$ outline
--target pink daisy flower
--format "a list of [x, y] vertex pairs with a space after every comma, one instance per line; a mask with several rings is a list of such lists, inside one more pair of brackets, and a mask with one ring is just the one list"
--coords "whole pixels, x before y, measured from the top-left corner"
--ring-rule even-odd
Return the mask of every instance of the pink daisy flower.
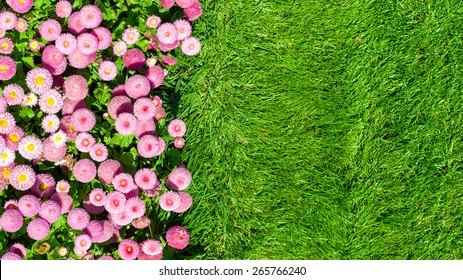
[[80, 34], [77, 38], [77, 47], [79, 52], [86, 55], [89, 55], [95, 53], [98, 49], [99, 40], [93, 35], [89, 33], [82, 33], [84, 34]]
[[170, 57], [166, 55], [163, 55], [162, 58], [162, 63], [168, 66], [171, 66], [177, 63], [177, 61], [174, 57]]
[[82, 109], [77, 109], [72, 115], [72, 124], [75, 130], [81, 132], [87, 132], [93, 129], [96, 123], [96, 118], [93, 112], [89, 109], [85, 108], [80, 108]]
[[55, 42], [55, 43], [56, 48], [63, 54], [68, 55], [77, 50], [77, 40], [75, 36], [69, 33], [64, 33], [59, 36], [58, 36]]
[[42, 142], [41, 140], [36, 137], [32, 136], [25, 136], [25, 137], [21, 139], [18, 146], [18, 150], [21, 155], [22, 156], [26, 159], [31, 160], [38, 159], [42, 154], [43, 149]]
[[57, 252], [59, 256], [64, 257], [68, 254], [68, 249], [64, 247], [59, 247], [61, 248], [58, 248]]
[[17, 254], [22, 258], [26, 257], [27, 251], [24, 245], [20, 243], [14, 243], [10, 248], [10, 252]]
[[3, 95], [8, 105], [20, 105], [25, 95], [22, 87], [16, 84], [11, 84], [6, 86], [5, 86], [3, 90]]
[[3, 54], [11, 54], [13, 51], [14, 46], [13, 43], [10, 38], [1, 38], [0, 41], [0, 53]]
[[139, 31], [136, 28], [130, 27], [126, 29], [125, 29], [122, 35], [122, 37], [123, 41], [130, 45], [135, 44], [138, 40], [140, 35]]
[[61, 18], [65, 18], [70, 16], [72, 12], [72, 6], [70, 2], [66, 1], [59, 1], [56, 5], [55, 11], [57, 16]]
[[72, 67], [79, 69], [83, 69], [87, 67], [91, 62], [90, 62], [88, 57], [77, 50], [75, 50], [75, 51], [68, 55], [68, 60]]
[[34, 68], [27, 73], [26, 78], [26, 83], [29, 88], [32, 92], [37, 94], [39, 95], [48, 91], [51, 89], [53, 82], [53, 78], [51, 73], [47, 69], [41, 68]]
[[135, 101], [134, 106], [134, 114], [137, 118], [137, 119], [142, 121], [146, 121], [153, 118], [155, 114], [156, 110], [156, 108], [152, 101], [148, 98], [140, 98]]
[[61, 26], [59, 22], [53, 19], [48, 19], [41, 23], [39, 27], [38, 31], [41, 37], [48, 41], [55, 41], [61, 33]]
[[99, 143], [95, 144], [91, 147], [89, 152], [90, 156], [93, 160], [98, 162], [102, 162], [106, 160], [108, 156], [108, 151], [107, 147], [103, 144], [102, 143]]
[[110, 218], [114, 225], [120, 226], [124, 226], [129, 225], [132, 221], [133, 220], [132, 218], [126, 210], [123, 211], [119, 213], [112, 213], [110, 214]]
[[171, 121], [168, 126], [168, 132], [170, 136], [175, 137], [183, 137], [186, 131], [186, 125], [183, 120], [175, 119]]
[[2, 223], [3, 230], [7, 232], [12, 232], [10, 233], [16, 232], [22, 228], [24, 221], [23, 217], [20, 211], [16, 209], [9, 209], [4, 212], [0, 218], [0, 220]]
[[164, 52], [168, 52], [175, 49], [180, 45], [180, 41], [178, 40], [177, 39], [174, 43], [170, 44], [166, 44], [159, 42], [158, 46], [161, 51]]
[[162, 251], [160, 254], [152, 256], [144, 253], [142, 252], [140, 252], [138, 258], [138, 260], [161, 260], [163, 255]]
[[115, 96], [127, 96], [126, 92], [125, 91], [125, 85], [123, 84], [121, 85], [119, 85], [115, 87], [112, 91], [112, 95]]
[[127, 200], [125, 204], [125, 210], [131, 218], [131, 220], [134, 219], [142, 217], [145, 213], [146, 209], [145, 203], [137, 196], [138, 197], [133, 197]]
[[16, 121], [14, 117], [14, 116], [7, 112], [3, 112], [5, 113], [0, 113], [0, 133], [3, 134], [7, 134], [13, 131], [13, 130], [16, 125]]
[[177, 209], [180, 205], [180, 197], [176, 192], [170, 191], [168, 191], [166, 192], [160, 196], [159, 200], [159, 204], [162, 209], [166, 211], [171, 211]]
[[161, 108], [156, 111], [156, 115], [154, 116], [154, 120], [157, 121], [166, 117], [166, 112], [164, 108]]
[[146, 158], [150, 158], [161, 155], [165, 148], [165, 143], [163, 139], [157, 136], [150, 135], [146, 135], [141, 138], [140, 139], [137, 145], [137, 150], [142, 157]]
[[175, 0], [176, 4], [180, 7], [184, 9], [187, 8], [188, 8], [194, 4], [194, 0]]
[[0, 167], [4, 167], [8, 166], [14, 162], [16, 156], [14, 151], [11, 150], [7, 148], [5, 148], [0, 154]]
[[161, 242], [157, 240], [152, 240], [148, 239], [148, 240], [143, 241], [140, 245], [142, 252], [148, 255], [154, 256], [162, 253], [163, 247]]
[[162, 108], [162, 103], [163, 103], [161, 98], [159, 96], [155, 96], [151, 98], [153, 103], [156, 107], [158, 109]]
[[95, 164], [91, 160], [87, 159], [81, 159], [74, 165], [73, 169], [73, 173], [76, 178], [79, 182], [86, 183], [88, 183], [95, 179], [97, 171]]
[[151, 58], [147, 58], [145, 62], [148, 67], [150, 68], [155, 66], [157, 62], [157, 59], [154, 57], [149, 57]]
[[52, 89], [42, 94], [39, 98], [39, 106], [42, 111], [47, 114], [54, 114], [58, 113], [61, 109], [63, 105], [63, 98], [61, 94], [56, 90]]
[[98, 73], [101, 79], [105, 81], [109, 81], [114, 79], [117, 75], [117, 67], [115, 63], [111, 61], [102, 61], [99, 66]]
[[19, 18], [15, 27], [16, 30], [21, 33], [21, 32], [25, 32], [28, 28], [28, 24], [26, 20], [22, 18]]
[[191, 174], [186, 168], [182, 167], [177, 167], [179, 168], [174, 169], [168, 176], [165, 181], [170, 186], [175, 190], [180, 191], [185, 190], [190, 184], [192, 180], [192, 176]]
[[4, 11], [0, 13], [0, 28], [7, 31], [15, 28], [17, 22], [17, 18], [15, 14], [11, 12], [7, 11]]
[[139, 191], [138, 187], [134, 184], [131, 190], [127, 193], [125, 193], [126, 198], [129, 199], [134, 197], [138, 197], [139, 193]]
[[155, 123], [153, 119], [150, 119], [146, 121], [142, 121], [138, 120], [137, 123], [135, 131], [135, 135], [139, 138], [140, 138], [145, 135], [154, 134], [156, 127]]
[[26, 13], [32, 8], [33, 4], [33, 0], [6, 0], [7, 4], [16, 12], [22, 14]]
[[[125, 84], [125, 89], [129, 97], [136, 99], [147, 96], [149, 94], [150, 90], [150, 83], [148, 79], [141, 75], [137, 74], [128, 78]], [[152, 69], [154, 68], [149, 68]]]
[[43, 142], [43, 157], [44, 159], [55, 163], [63, 159], [66, 155], [67, 150], [67, 146], [68, 145], [64, 144], [59, 147], [57, 147], [51, 137], [47, 137]]
[[183, 192], [179, 192], [178, 194], [180, 198], [180, 205], [176, 209], [172, 210], [173, 212], [178, 213], [182, 213], [186, 211], [190, 208], [192, 204], [192, 200], [191, 196], [187, 193]]
[[1, 260], [22, 260], [23, 258], [19, 255], [15, 253], [11, 252], [6, 252], [0, 259]]
[[86, 211], [91, 214], [98, 215], [104, 212], [105, 210], [105, 208], [103, 207], [95, 206], [88, 201], [89, 200], [84, 200], [83, 203], [83, 205]]
[[30, 221], [27, 227], [27, 232], [29, 237], [34, 240], [41, 240], [46, 238], [47, 237], [50, 230], [50, 224], [45, 220], [41, 218], [37, 218]]
[[149, 17], [148, 17], [146, 21], [147, 26], [150, 28], [157, 28], [161, 23], [161, 18], [157, 16], [153, 15]]
[[84, 229], [84, 233], [90, 236], [92, 240], [93, 243], [102, 243], [107, 241], [113, 237], [113, 234], [114, 228], [111, 222], [107, 220], [94, 220], [89, 222], [88, 226]]
[[29, 42], [29, 46], [28, 44], [30, 50], [32, 51], [36, 51], [40, 50], [41, 46], [39, 42], [37, 40], [33, 39], [32, 38]]
[[65, 132], [69, 140], [75, 140], [78, 134], [78, 131], [75, 130], [72, 124], [72, 116], [66, 115], [68, 116], [63, 116], [60, 123], [60, 129]]
[[38, 103], [38, 98], [36, 94], [32, 93], [27, 93], [29, 94], [25, 95], [22, 101], [21, 106], [28, 107], [33, 107], [37, 105]]
[[62, 192], [56, 192], [58, 193], [54, 193], [50, 198], [50, 200], [55, 202], [59, 205], [61, 210], [61, 214], [64, 214], [68, 212], [71, 208], [74, 202], [71, 196], [66, 193]]
[[113, 53], [117, 56], [124, 56], [127, 51], [127, 46], [125, 42], [123, 41], [118, 41], [114, 43], [113, 49]]
[[75, 144], [78, 151], [87, 153], [88, 152], [89, 152], [91, 148], [96, 142], [95, 138], [91, 135], [88, 133], [84, 132], [78, 134], [75, 140]]
[[6, 81], [11, 79], [16, 73], [16, 64], [12, 58], [8, 56], [0, 56], [0, 81]]
[[59, 180], [56, 184], [56, 192], [61, 193], [68, 193], [70, 189], [71, 186], [70, 185], [66, 180]]
[[84, 100], [77, 100], [77, 101], [69, 99], [70, 98], [65, 98], [63, 103], [63, 107], [61, 111], [61, 114], [64, 115], [72, 115], [75, 111], [76, 110], [81, 108], [85, 108], [85, 104]]
[[138, 229], [142, 229], [147, 228], [150, 224], [151, 222], [149, 218], [145, 216], [142, 216], [142, 217], [135, 219], [131, 223], [134, 228]]
[[162, 23], [158, 28], [156, 35], [160, 42], [164, 44], [171, 44], [178, 40], [178, 33], [177, 29], [174, 24], [170, 23]]
[[87, 81], [83, 76], [79, 75], [75, 74], [77, 75], [72, 75], [67, 78], [64, 83], [64, 93], [66, 97], [67, 98], [73, 101], [77, 101], [85, 99], [88, 93], [88, 85]]
[[174, 147], [178, 149], [180, 149], [184, 147], [185, 143], [185, 139], [181, 137], [176, 137], [174, 140]]
[[166, 9], [168, 9], [172, 8], [175, 3], [175, 0], [161, 0], [160, 2], [162, 7]]
[[201, 44], [199, 40], [197, 38], [193, 37], [190, 37], [182, 41], [181, 48], [182, 52], [187, 55], [192, 56], [196, 55], [201, 49]]
[[81, 20], [84, 26], [85, 27], [91, 29], [98, 27], [102, 21], [102, 13], [100, 9], [97, 6], [88, 4], [82, 7], [79, 13], [80, 13]]
[[112, 34], [110, 30], [104, 27], [98, 27], [94, 29], [93, 29], [91, 33], [93, 35], [98, 39], [98, 49], [101, 50], [105, 50], [110, 47], [110, 46], [112, 42]]
[[96, 188], [91, 191], [89, 195], [89, 202], [96, 206], [104, 206], [106, 202], [106, 194], [102, 189], [98, 188]]
[[134, 180], [135, 182], [138, 187], [143, 190], [148, 190], [153, 189], [157, 181], [157, 177], [155, 173], [155, 172], [150, 169], [146, 168], [142, 168], [135, 173]]
[[90, 218], [88, 212], [81, 208], [76, 208], [71, 210], [68, 214], [67, 221], [67, 223], [72, 229], [77, 230], [81, 230], [85, 228], [89, 224]]
[[147, 70], [144, 75], [148, 80], [150, 84], [151, 88], [156, 88], [160, 86], [163, 83], [164, 79], [164, 72], [162, 68], [158, 66], [154, 66], [154, 67], [147, 69]]
[[87, 253], [87, 251], [85, 251], [77, 247], [73, 247], [75, 248], [73, 250], [76, 255], [80, 257], [84, 257]]
[[75, 240], [75, 247], [80, 249], [84, 251], [86, 251], [91, 248], [92, 242], [90, 236], [89, 236], [86, 234], [81, 234], [77, 236]]
[[49, 197], [55, 192], [56, 182], [54, 178], [49, 174], [39, 174], [36, 176], [36, 180], [34, 184], [31, 189], [31, 193], [39, 197]]
[[68, 23], [68, 27], [71, 33], [76, 34], [80, 34], [86, 31], [87, 30], [83, 24], [80, 14], [80, 12], [75, 12], [70, 15]]
[[190, 21], [196, 20], [198, 18], [202, 15], [202, 6], [198, 0], [195, 0], [193, 4], [189, 7], [185, 9], [184, 10], [185, 17]]
[[130, 239], [125, 239], [119, 243], [118, 248], [118, 253], [122, 260], [132, 260], [136, 259], [140, 252], [140, 249], [138, 244], [134, 241]]
[[192, 30], [191, 24], [187, 20], [179, 19], [174, 22], [175, 27], [176, 26], [178, 33], [178, 40], [183, 40], [189, 37], [190, 37]]
[[137, 120], [135, 116], [129, 113], [122, 113], [120, 114], [119, 114], [116, 120], [115, 125], [116, 131], [122, 135], [126, 136], [129, 135], [134, 134], [136, 128]]
[[28, 194], [20, 197], [18, 201], [18, 209], [24, 217], [32, 217], [39, 213], [40, 209], [40, 202], [38, 198], [32, 195]]
[[5, 113], [7, 109], [8, 105], [5, 98], [3, 97], [5, 96], [0, 96], [0, 113]]
[[112, 159], [108, 159], [101, 163], [98, 168], [98, 176], [99, 180], [105, 184], [112, 184], [113, 177], [120, 173], [123, 172], [122, 165], [116, 160]]
[[118, 115], [122, 113], [132, 113], [133, 111], [133, 105], [130, 98], [125, 96], [114, 96], [110, 101], [108, 105], [108, 111], [109, 115], [113, 120], [117, 119]]
[[173, 226], [167, 230], [166, 235], [166, 240], [168, 245], [177, 250], [181, 250], [187, 247], [189, 243], [190, 237], [188, 231], [184, 228], [180, 226]]
[[120, 173], [113, 178], [112, 183], [115, 189], [116, 190], [120, 192], [125, 194], [131, 191], [135, 186], [133, 179], [131, 175], [127, 173]]
[[51, 200], [49, 200], [42, 203], [39, 213], [39, 216], [51, 224], [57, 221], [61, 215], [61, 209], [60, 205], [56, 202]]
[[42, 120], [41, 125], [43, 130], [47, 133], [53, 133], [57, 131], [59, 127], [60, 121], [59, 117], [57, 115], [51, 114], [50, 115], [46, 115]]
[[65, 56], [59, 50], [55, 45], [50, 45], [45, 47], [42, 53], [42, 63], [43, 67], [50, 71], [52, 75], [57, 76], [55, 75], [59, 75], [63, 73], [67, 66], [67, 61]]
[[124, 194], [120, 192], [116, 191], [115, 191], [108, 194], [107, 197], [104, 207], [110, 213], [121, 213], [125, 208], [126, 198]]
[[33, 169], [30, 167], [26, 165], [18, 165], [12, 169], [9, 178], [10, 183], [12, 187], [18, 190], [22, 191], [30, 189], [34, 184], [36, 180], [36, 175]]
[[133, 48], [133, 49], [128, 50], [124, 53], [123, 58], [123, 63], [127, 69], [136, 71], [141, 69], [144, 66], [146, 57], [145, 56], [143, 52], [137, 48]]
[[55, 147], [59, 148], [65, 145], [67, 140], [67, 138], [66, 134], [62, 131], [59, 131], [54, 133], [48, 137], [52, 140], [55, 146]]

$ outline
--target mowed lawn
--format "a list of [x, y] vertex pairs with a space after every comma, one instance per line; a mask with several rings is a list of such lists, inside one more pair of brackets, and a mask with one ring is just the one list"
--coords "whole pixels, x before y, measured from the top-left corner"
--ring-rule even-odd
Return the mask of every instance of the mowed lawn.
[[179, 102], [178, 114], [188, 123], [187, 141], [182, 158], [194, 175], [194, 182], [189, 190], [195, 200], [183, 223], [192, 233], [192, 246], [181, 254], [183, 258], [209, 259], [463, 259], [463, 166], [462, 118], [463, 106], [463, 4], [458, 1], [331, 1], [299, 0], [293, 1], [263, 0], [243, 1], [203, 1], [204, 15], [196, 22], [194, 34], [204, 43], [199, 57], [181, 60], [170, 72], [179, 80], [175, 88]]

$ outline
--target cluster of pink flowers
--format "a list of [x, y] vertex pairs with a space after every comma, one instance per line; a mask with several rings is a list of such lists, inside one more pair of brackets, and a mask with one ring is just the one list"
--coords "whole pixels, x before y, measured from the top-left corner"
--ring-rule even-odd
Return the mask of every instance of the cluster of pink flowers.
[[[58, 19], [47, 19], [37, 26], [38, 38], [30, 38], [29, 51], [41, 53], [41, 65], [27, 71], [24, 82], [2, 84], [15, 76], [17, 71], [14, 55], [15, 44], [8, 36], [9, 32], [23, 32], [30, 28], [27, 20], [17, 16], [32, 10], [34, 0], [6, 0], [10, 10], [0, 11], [0, 86], [4, 89], [0, 101], [0, 192], [13, 189], [17, 197], [6, 202], [0, 218], [0, 229], [10, 233], [17, 233], [24, 227], [30, 240], [41, 241], [49, 236], [53, 224], [63, 217], [74, 234], [74, 248], [56, 247], [59, 256], [66, 257], [70, 252], [79, 257], [85, 257], [92, 249], [93, 243], [118, 242], [118, 254], [121, 259], [160, 260], [163, 255], [163, 244], [153, 237], [139, 242], [121, 234], [121, 229], [128, 227], [145, 231], [150, 225], [146, 203], [157, 203], [162, 211], [184, 213], [192, 206], [192, 197], [185, 191], [193, 181], [190, 171], [182, 164], [171, 171], [166, 178], [160, 179], [152, 168], [142, 167], [133, 173], [125, 172], [122, 163], [112, 157], [111, 145], [103, 143], [96, 132], [100, 122], [112, 119], [114, 131], [123, 136], [133, 136], [136, 140], [136, 149], [140, 158], [149, 159], [157, 157], [164, 153], [171, 143], [174, 149], [182, 149], [185, 144], [186, 123], [178, 118], [167, 122], [167, 135], [155, 134], [160, 120], [166, 118], [166, 111], [161, 98], [151, 92], [162, 84], [168, 72], [158, 62], [156, 57], [146, 57], [146, 52], [157, 52], [164, 67], [173, 65], [178, 61], [165, 53], [179, 47], [184, 54], [190, 56], [198, 54], [201, 48], [200, 40], [192, 36], [191, 22], [203, 14], [199, 0], [161, 0], [162, 7], [169, 9], [176, 5], [182, 9], [186, 19], [179, 19], [173, 22], [162, 22], [160, 17], [153, 15], [145, 20], [151, 35], [144, 34], [150, 41], [147, 51], [137, 48], [137, 42], [143, 37], [136, 27], [128, 27], [119, 38], [113, 39], [114, 34], [103, 25], [103, 13], [97, 6], [89, 4], [76, 11], [68, 1], [58, 1], [55, 11]], [[95, 63], [102, 84], [113, 80], [125, 70], [119, 68], [114, 61], [119, 57], [127, 70], [139, 71], [127, 78], [125, 83], [114, 88], [105, 114], [101, 117], [95, 114], [85, 101], [92, 93], [92, 83], [72, 69], [84, 69]], [[182, 250], [188, 245], [190, 237], [185, 228], [175, 224], [165, 232], [167, 245], [176, 250]], [[40, 132], [31, 134], [28, 125], [12, 114], [14, 107], [40, 108], [38, 117]], [[70, 170], [68, 178], [59, 180], [38, 168], [39, 164], [48, 162]], [[1, 260], [27, 259], [25, 245], [15, 242]], [[74, 201], [72, 185], [78, 184], [92, 186], [91, 182], [98, 182], [100, 187], [92, 188], [83, 201]], [[113, 256], [102, 256], [98, 259], [114, 259]], [[74, 74], [63, 76], [66, 71]], [[111, 52], [113, 56], [104, 56]]]

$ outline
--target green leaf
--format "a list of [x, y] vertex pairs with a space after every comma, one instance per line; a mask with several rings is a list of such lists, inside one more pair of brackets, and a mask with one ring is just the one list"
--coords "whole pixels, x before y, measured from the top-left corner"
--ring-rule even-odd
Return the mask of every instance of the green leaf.
[[118, 133], [117, 132], [111, 140], [111, 144], [116, 144], [122, 147], [127, 147], [134, 142], [134, 135], [124, 136]]
[[33, 118], [35, 115], [34, 111], [29, 107], [22, 107], [19, 113], [20, 117], [24, 120], [27, 121]]
[[33, 59], [29, 57], [23, 57], [22, 60], [27, 67], [31, 69], [35, 67], [35, 64]]

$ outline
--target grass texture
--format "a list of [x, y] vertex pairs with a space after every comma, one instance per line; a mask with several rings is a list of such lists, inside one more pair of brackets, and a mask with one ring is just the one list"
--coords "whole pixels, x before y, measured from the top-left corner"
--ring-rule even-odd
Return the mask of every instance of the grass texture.
[[182, 60], [172, 71], [181, 80], [174, 86], [180, 100], [178, 112], [189, 124], [182, 158], [195, 175], [190, 191], [196, 202], [183, 221], [192, 234], [192, 245], [184, 254], [185, 258], [206, 259], [462, 259], [463, 235], [462, 117], [463, 103], [461, 87], [463, 60], [462, 20], [463, 2], [446, 0], [315, 1], [309, 0], [282, 1], [276, 0], [230, 1], [203, 1], [204, 15], [196, 22], [195, 33], [204, 45], [198, 58]]

